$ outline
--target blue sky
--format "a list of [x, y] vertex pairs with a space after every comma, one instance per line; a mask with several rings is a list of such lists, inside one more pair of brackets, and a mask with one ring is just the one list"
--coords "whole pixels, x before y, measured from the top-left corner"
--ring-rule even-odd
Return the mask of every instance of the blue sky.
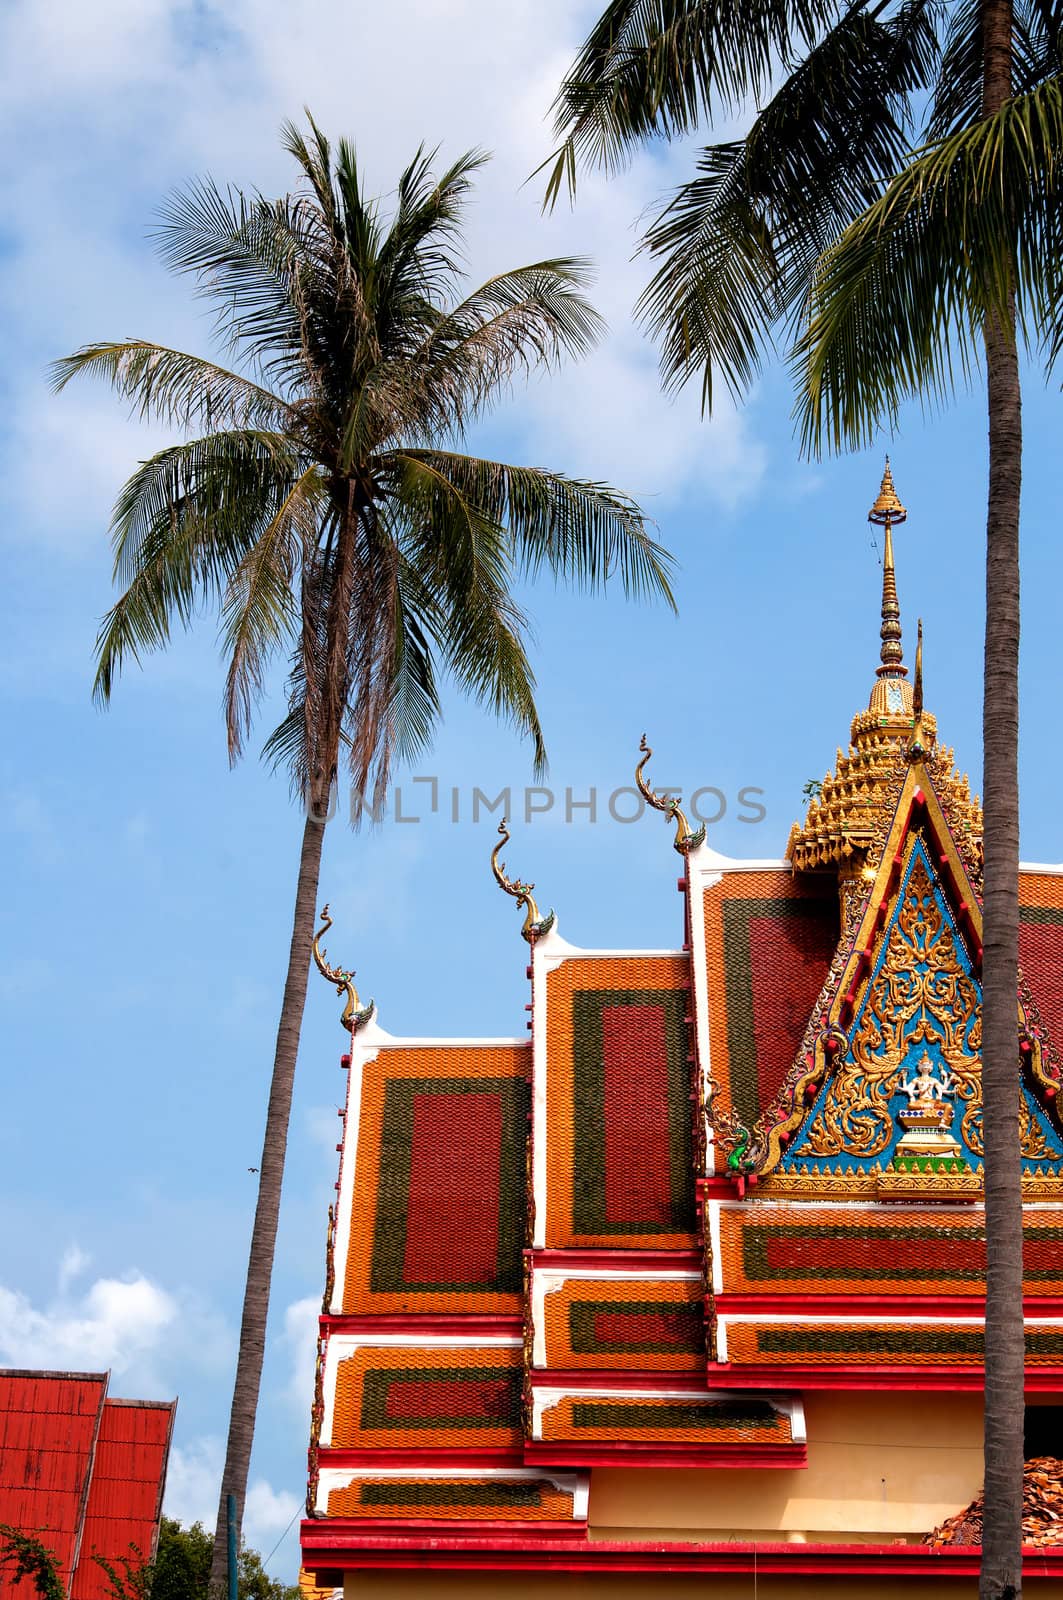
[[[637, 217], [685, 166], [681, 150], [641, 159], [615, 183], [587, 182], [577, 208], [542, 220], [528, 174], [550, 150], [543, 113], [595, 7], [569, 0], [408, 0], [389, 8], [275, 0], [99, 0], [11, 1], [0, 19], [0, 159], [7, 202], [0, 232], [2, 514], [0, 828], [6, 868], [0, 914], [0, 1021], [7, 1096], [0, 1186], [0, 1363], [112, 1369], [114, 1393], [181, 1397], [167, 1508], [184, 1518], [213, 1515], [277, 1007], [287, 945], [300, 824], [284, 785], [252, 757], [229, 771], [220, 711], [221, 677], [212, 619], [121, 682], [108, 715], [90, 705], [93, 637], [111, 596], [105, 527], [119, 482], [164, 437], [129, 421], [107, 393], [87, 387], [51, 397], [45, 363], [92, 338], [141, 336], [206, 351], [211, 330], [187, 285], [163, 274], [145, 232], [170, 187], [201, 172], [280, 193], [291, 179], [275, 130], [308, 103], [327, 131], [352, 135], [374, 184], [385, 193], [420, 141], [495, 150], [469, 221], [470, 271], [476, 277], [554, 252], [593, 253], [611, 336], [590, 362], [517, 391], [481, 433], [483, 450], [611, 481], [641, 499], [677, 558], [680, 616], [538, 589], [528, 593], [554, 808], [514, 827], [508, 865], [535, 882], [568, 939], [584, 946], [675, 946], [682, 936], [670, 831], [655, 816], [627, 826], [609, 820], [607, 796], [630, 782], [641, 732], [650, 733], [656, 782], [719, 788], [728, 804], [709, 840], [731, 855], [781, 855], [806, 779], [822, 776], [869, 691], [877, 658], [879, 551], [865, 520], [888, 446], [909, 521], [896, 537], [899, 584], [908, 646], [923, 615], [927, 703], [978, 788], [986, 431], [980, 392], [938, 417], [909, 412], [898, 435], [866, 455], [813, 465], [798, 460], [785, 377], [769, 370], [745, 409], [701, 422], [697, 394], [660, 398], [653, 353], [629, 322], [643, 269], [630, 261]], [[526, 995], [519, 918], [487, 870], [495, 819], [470, 820], [471, 793], [532, 784], [527, 750], [474, 709], [453, 702], [431, 758], [404, 782], [404, 813], [424, 813], [430, 775], [439, 780], [439, 812], [355, 834], [338, 818], [329, 829], [321, 890], [336, 917], [329, 952], [354, 967], [385, 1028], [400, 1034], [522, 1033]], [[268, 1553], [304, 1495], [310, 1373], [341, 1097], [339, 1003], [314, 977], [303, 1035], [247, 1536]], [[1058, 397], [1032, 375], [1026, 390], [1022, 812], [1024, 857], [1058, 859]], [[763, 821], [741, 821], [742, 788], [762, 790]], [[270, 1564], [291, 1578], [297, 1550], [289, 1533]], [[600, 806], [565, 816], [565, 789]]]

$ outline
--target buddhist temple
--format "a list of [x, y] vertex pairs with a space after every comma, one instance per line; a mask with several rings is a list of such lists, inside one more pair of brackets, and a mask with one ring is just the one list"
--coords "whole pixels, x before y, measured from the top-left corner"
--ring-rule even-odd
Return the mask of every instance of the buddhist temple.
[[[497, 881], [522, 911], [528, 1028], [517, 1038], [406, 1038], [389, 1033], [317, 945], [320, 970], [347, 996], [348, 1084], [336, 1201], [331, 1213], [302, 1550], [306, 1585], [355, 1600], [405, 1596], [799, 1596], [976, 1595], [980, 1550], [969, 1541], [931, 1537], [981, 1491], [984, 1275], [980, 1038], [982, 812], [923, 702], [921, 633], [906, 665], [893, 538], [905, 515], [888, 466], [870, 518], [884, 534], [878, 665], [869, 595], [867, 663], [852, 665], [858, 704], [848, 738], [777, 861], [724, 858], [652, 784], [651, 751], [643, 739], [636, 782], [673, 830], [681, 898], [672, 950], [587, 950], [570, 943], [502, 859], [505, 831], [491, 861]], [[1027, 1456], [1063, 1456], [1063, 958], [1063, 866], [1024, 866], [1015, 1071], [1024, 1174]], [[1030, 1534], [1023, 1579], [1033, 1594], [1063, 1596], [1063, 1543]], [[661, 829], [661, 893], [671, 893], [676, 860]]]

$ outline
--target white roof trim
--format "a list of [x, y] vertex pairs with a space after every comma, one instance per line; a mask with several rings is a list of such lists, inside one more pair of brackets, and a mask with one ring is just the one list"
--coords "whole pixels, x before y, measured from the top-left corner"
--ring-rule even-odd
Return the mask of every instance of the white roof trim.
[[780, 870], [792, 871], [791, 863], [783, 858], [734, 858], [719, 853], [705, 842], [687, 855], [688, 869], [692, 869], [700, 874], [733, 871]]
[[375, 1049], [382, 1050], [416, 1048], [473, 1048], [526, 1047], [530, 1042], [527, 1036], [485, 1037], [444, 1037], [389, 1035], [375, 1042]]
[[801, 1398], [744, 1390], [698, 1390], [687, 1388], [661, 1389], [618, 1389], [570, 1384], [563, 1387], [547, 1385], [533, 1387], [532, 1440], [542, 1440], [543, 1414], [566, 1398], [580, 1399], [597, 1398], [623, 1402], [630, 1399], [669, 1399], [696, 1400], [706, 1403], [753, 1398], [765, 1401], [790, 1419], [792, 1440], [796, 1443], [806, 1442], [806, 1431], [803, 1404]]
[[522, 1344], [521, 1336], [495, 1335], [462, 1336], [458, 1335], [398, 1334], [376, 1334], [370, 1335], [333, 1333], [327, 1341], [323, 1377], [323, 1411], [321, 1433], [321, 1446], [331, 1446], [339, 1362], [353, 1356], [361, 1348], [407, 1348], [415, 1351], [419, 1349], [520, 1348]]
[[533, 1481], [546, 1481], [561, 1492], [573, 1494], [573, 1518], [578, 1521], [586, 1518], [590, 1479], [587, 1473], [559, 1471], [550, 1468], [434, 1467], [370, 1467], [363, 1469], [321, 1468], [315, 1509], [320, 1516], [327, 1516], [328, 1495], [335, 1490], [348, 1488], [357, 1480], [370, 1478], [463, 1479], [483, 1479], [520, 1482]]
[[545, 1316], [545, 1299], [562, 1288], [566, 1282], [585, 1281], [625, 1281], [633, 1283], [663, 1281], [698, 1281], [702, 1274], [696, 1270], [653, 1270], [622, 1268], [597, 1268], [580, 1270], [576, 1268], [545, 1268], [533, 1266], [531, 1285], [531, 1312], [533, 1332], [532, 1367], [543, 1369], [547, 1367]]

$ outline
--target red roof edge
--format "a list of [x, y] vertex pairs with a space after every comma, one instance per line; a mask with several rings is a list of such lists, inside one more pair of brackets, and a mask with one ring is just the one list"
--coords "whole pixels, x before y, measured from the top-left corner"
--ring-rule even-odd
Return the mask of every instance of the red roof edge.
[[[979, 1574], [982, 1547], [950, 1547], [939, 1550], [920, 1545], [791, 1544], [783, 1541], [710, 1543], [535, 1538], [527, 1526], [514, 1536], [466, 1537], [371, 1535], [332, 1520], [305, 1520], [301, 1525], [303, 1567], [318, 1574], [318, 1583], [339, 1585], [342, 1572], [365, 1569], [547, 1570], [677, 1573], [698, 1572], [780, 1574], [800, 1579], [813, 1574], [829, 1578], [861, 1575], [959, 1577]], [[1023, 1548], [1024, 1578], [1063, 1577], [1063, 1549]]]
[[169, 1416], [164, 1449], [162, 1471], [160, 1475], [154, 1520], [154, 1530], [150, 1559], [153, 1563], [157, 1554], [163, 1502], [168, 1471], [178, 1398], [167, 1402], [120, 1402], [127, 1404], [139, 1404], [143, 1407], [151, 1407], [169, 1410]]
[[110, 1371], [76, 1372], [63, 1371], [56, 1369], [24, 1369], [4, 1366], [0, 1368], [0, 1376], [8, 1378], [45, 1379], [54, 1379], [75, 1382], [100, 1382], [106, 1386], [110, 1377]]
[[71, 1585], [79, 1563], [90, 1491], [94, 1470], [101, 1425], [111, 1373], [109, 1368], [106, 1373], [92, 1375], [96, 1380], [101, 1381], [100, 1396], [93, 1428], [92, 1440], [88, 1460], [88, 1468], [85, 1474], [81, 1490], [78, 1512], [77, 1526], [72, 1548], [72, 1554], [69, 1580]]

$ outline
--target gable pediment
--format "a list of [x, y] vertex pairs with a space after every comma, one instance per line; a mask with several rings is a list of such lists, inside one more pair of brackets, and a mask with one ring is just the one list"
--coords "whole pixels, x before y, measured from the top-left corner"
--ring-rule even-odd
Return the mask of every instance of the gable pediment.
[[[981, 1074], [981, 910], [928, 771], [921, 761], [911, 762], [901, 787], [892, 823], [876, 865], [867, 869], [866, 889], [854, 895], [831, 975], [813, 1013], [804, 1043], [776, 1106], [751, 1130], [723, 1120], [721, 1135], [733, 1176], [757, 1178], [764, 1192], [847, 1192], [916, 1198], [930, 1191], [974, 1198], [982, 1191]], [[1016, 1069], [1024, 1176], [1027, 1183], [1058, 1183], [1063, 1177], [1063, 1136], [1045, 1063], [1049, 1054], [1041, 1025], [1021, 992], [1018, 1000]]]

